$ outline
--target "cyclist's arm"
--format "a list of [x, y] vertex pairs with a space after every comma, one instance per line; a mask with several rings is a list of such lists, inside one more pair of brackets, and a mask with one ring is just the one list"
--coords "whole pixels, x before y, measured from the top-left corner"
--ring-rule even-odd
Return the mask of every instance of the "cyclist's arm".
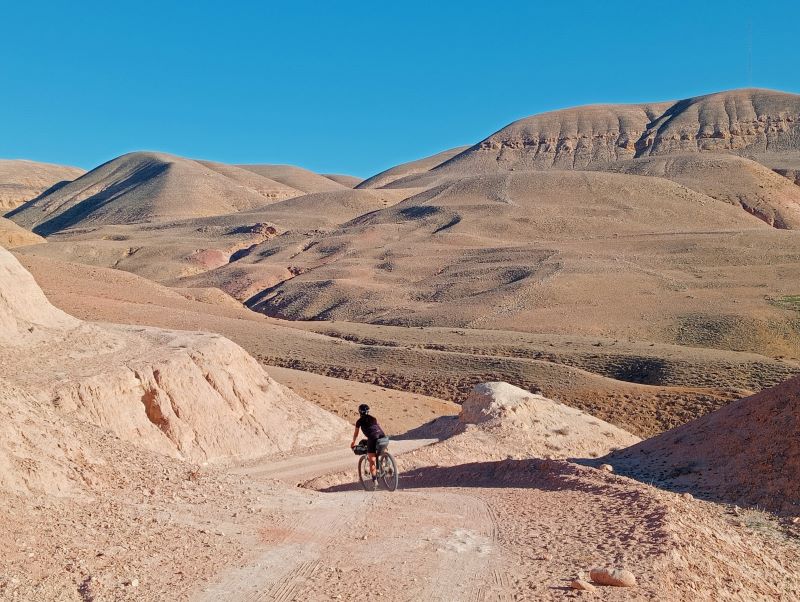
[[354, 432], [351, 444], [350, 443], [351, 450], [356, 444], [356, 440], [358, 436], [359, 431], [359, 427], [357, 426], [356, 425]]

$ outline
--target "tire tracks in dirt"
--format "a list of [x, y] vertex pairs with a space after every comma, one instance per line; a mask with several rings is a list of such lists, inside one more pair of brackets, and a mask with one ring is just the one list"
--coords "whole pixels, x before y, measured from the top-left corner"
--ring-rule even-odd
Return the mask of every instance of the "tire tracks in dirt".
[[505, 602], [513, 599], [507, 594], [509, 577], [504, 568], [504, 554], [498, 543], [498, 528], [496, 515], [484, 499], [463, 491], [449, 491], [434, 490], [430, 492], [444, 508], [458, 509], [457, 517], [460, 524], [470, 527], [452, 530], [438, 542], [436, 552], [438, 561], [434, 566], [434, 574], [429, 577], [425, 587], [411, 596], [408, 600], [425, 600], [444, 602], [461, 599], [471, 602]]
[[302, 594], [322, 565], [322, 559], [330, 557], [331, 548], [343, 536], [353, 520], [362, 512], [366, 512], [373, 500], [366, 495], [341, 494], [349, 497], [346, 502], [336, 499], [314, 501], [312, 508], [291, 516], [283, 516], [265, 527], [254, 559], [244, 566], [230, 570], [220, 581], [192, 599], [198, 602], [214, 602], [219, 600], [249, 602], [285, 602], [308, 599]]
[[[282, 507], [274, 509], [260, 529], [253, 555], [245, 565], [229, 569], [218, 581], [193, 597], [196, 602], [210, 602], [218, 600], [249, 602], [285, 602], [359, 598], [353, 588], [363, 595], [365, 584], [378, 584], [376, 594], [393, 600], [447, 602], [462, 600], [473, 602], [505, 602], [511, 599], [510, 577], [506, 570], [510, 556], [498, 540], [498, 517], [484, 497], [469, 489], [455, 488], [414, 488], [403, 490], [402, 480], [398, 492], [348, 490], [288, 499]], [[238, 472], [254, 479], [269, 478], [273, 474], [290, 483], [308, 472], [309, 463], [323, 470], [339, 468], [339, 461], [327, 450], [318, 450], [321, 463], [315, 463], [315, 455], [307, 456], [304, 463], [294, 459], [258, 466], [245, 467]], [[412, 449], [418, 442], [400, 442]], [[352, 456], [347, 456], [347, 465], [352, 466]]]

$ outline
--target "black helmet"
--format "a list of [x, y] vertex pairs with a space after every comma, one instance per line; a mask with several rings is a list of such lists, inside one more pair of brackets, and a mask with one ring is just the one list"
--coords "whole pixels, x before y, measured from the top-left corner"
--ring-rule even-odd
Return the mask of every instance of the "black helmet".
[[358, 408], [359, 414], [364, 415], [368, 414], [368, 413], [370, 409], [368, 405], [366, 404], [360, 404]]

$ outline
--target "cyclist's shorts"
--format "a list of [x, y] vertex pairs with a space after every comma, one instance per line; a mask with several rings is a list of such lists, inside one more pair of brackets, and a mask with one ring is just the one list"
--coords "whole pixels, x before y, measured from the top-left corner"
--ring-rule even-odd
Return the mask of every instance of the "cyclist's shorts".
[[389, 442], [389, 437], [384, 436], [379, 438], [369, 438], [367, 442], [367, 449], [368, 453], [377, 453], [379, 448], [387, 447]]

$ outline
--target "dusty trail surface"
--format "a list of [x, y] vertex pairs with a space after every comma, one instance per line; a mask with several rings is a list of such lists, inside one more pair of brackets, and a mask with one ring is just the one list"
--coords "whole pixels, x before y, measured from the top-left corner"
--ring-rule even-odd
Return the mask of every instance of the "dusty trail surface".
[[[354, 476], [357, 458], [345, 445], [323, 447], [310, 454], [295, 454], [272, 458], [268, 461], [240, 467], [230, 471], [234, 474], [244, 475], [249, 478], [258, 477], [264, 477], [296, 484], [332, 473], [346, 471], [352, 469]], [[393, 454], [398, 455], [435, 442], [436, 438], [422, 439], [393, 440], [391, 446]]]
[[[205, 588], [192, 599], [206, 601], [223, 599], [248, 601], [273, 600], [282, 601], [303, 600], [354, 599], [363, 595], [363, 585], [369, 582], [372, 594], [390, 600], [513, 600], [509, 587], [512, 578], [503, 569], [507, 562], [499, 542], [495, 514], [486, 501], [469, 490], [411, 490], [394, 494], [384, 491], [369, 493], [353, 487], [351, 491], [324, 494], [309, 500], [306, 507], [274, 512], [261, 530], [250, 561], [223, 574], [218, 582]], [[355, 457], [348, 449], [321, 448], [305, 457], [279, 458], [233, 470], [251, 480], [269, 478], [293, 483], [348, 469], [355, 476]], [[392, 451], [399, 455], [436, 441], [432, 439], [393, 440]]]
[[[511, 460], [450, 465], [419, 465], [419, 458], [431, 458], [441, 442], [400, 455], [401, 482], [397, 492], [363, 492], [355, 481], [353, 456], [326, 448], [305, 456], [305, 463], [287, 459], [236, 469], [251, 481], [275, 477], [294, 483], [310, 474], [309, 465], [319, 473], [349, 461], [346, 473], [323, 476], [310, 483], [323, 490], [304, 501], [294, 499], [268, 514], [248, 555], [191, 596], [191, 600], [362, 600], [367, 583], [375, 600], [556, 600], [581, 596], [569, 588], [570, 580], [596, 566], [619, 566], [633, 571], [640, 580], [637, 588], [602, 588], [603, 600], [693, 599], [767, 600], [799, 590], [795, 570], [800, 564], [800, 548], [785, 531], [763, 519], [757, 524], [731, 515], [722, 507], [663, 492], [612, 474], [563, 461], [543, 460]], [[394, 453], [421, 445], [422, 440], [394, 441]], [[700, 563], [691, 560], [713, 546], [716, 554]]]

